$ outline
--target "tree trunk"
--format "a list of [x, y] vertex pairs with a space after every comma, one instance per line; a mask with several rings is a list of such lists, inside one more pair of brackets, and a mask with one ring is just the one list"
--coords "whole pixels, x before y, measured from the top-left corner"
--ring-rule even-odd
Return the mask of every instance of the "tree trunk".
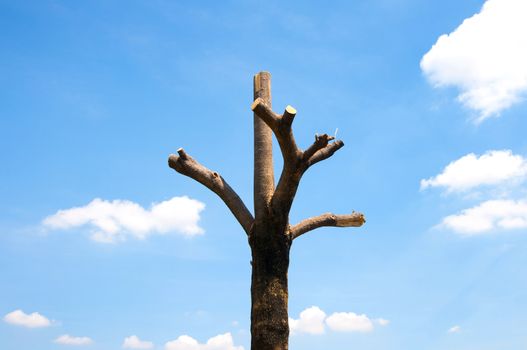
[[277, 222], [269, 215], [260, 222], [255, 222], [249, 241], [252, 253], [252, 273], [251, 296], [252, 301], [251, 312], [251, 350], [287, 350], [289, 334], [288, 317], [288, 278], [289, 256], [291, 244], [290, 236], [285, 233], [287, 222]]
[[[288, 349], [288, 298], [287, 275], [289, 260], [290, 239], [284, 234], [287, 227], [287, 217], [271, 215], [271, 201], [274, 191], [274, 177], [272, 151], [272, 129], [255, 113], [254, 118], [254, 191], [255, 219], [249, 238], [252, 253], [251, 316], [251, 350], [277, 350]], [[254, 100], [261, 99], [270, 109], [271, 105], [271, 75], [267, 72], [260, 72], [254, 76]]]
[[[292, 241], [302, 235], [317, 228], [325, 226], [342, 227], [359, 227], [366, 221], [363, 214], [354, 212], [342, 215], [327, 213], [306, 219], [295, 225], [289, 226], [289, 212], [303, 173], [311, 166], [330, 157], [345, 144], [339, 140], [332, 141], [336, 138], [325, 134], [320, 135], [316, 134], [314, 143], [305, 150], [300, 149], [296, 144], [292, 130], [292, 123], [297, 110], [287, 105], [283, 114], [276, 114], [271, 108], [271, 75], [267, 72], [260, 72], [254, 76], [254, 101], [251, 106], [254, 113], [254, 218], [238, 195], [218, 173], [203, 166], [181, 148], [168, 159], [169, 166], [178, 172], [199, 182], [214, 192], [222, 199], [241, 225], [248, 236], [252, 254], [251, 313], [251, 350], [287, 350], [289, 334], [288, 317], [288, 278], [289, 256]], [[277, 139], [284, 161], [282, 173], [275, 189], [272, 150], [273, 133]]]

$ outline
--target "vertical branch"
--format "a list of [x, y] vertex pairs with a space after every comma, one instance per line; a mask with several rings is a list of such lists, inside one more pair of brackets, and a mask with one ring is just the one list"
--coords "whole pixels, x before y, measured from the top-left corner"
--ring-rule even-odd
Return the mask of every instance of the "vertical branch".
[[[265, 122], [255, 114], [254, 117], [254, 195], [255, 217], [257, 221], [263, 217], [268, 210], [274, 190], [274, 179], [272, 149], [272, 132]], [[254, 99], [260, 98], [264, 100], [267, 105], [271, 106], [271, 76], [269, 72], [260, 72], [254, 76]]]

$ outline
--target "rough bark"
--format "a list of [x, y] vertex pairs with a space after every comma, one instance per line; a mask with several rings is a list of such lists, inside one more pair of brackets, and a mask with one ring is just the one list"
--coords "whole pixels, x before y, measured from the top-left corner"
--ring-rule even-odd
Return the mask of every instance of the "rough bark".
[[284, 350], [288, 349], [289, 328], [288, 323], [288, 278], [289, 254], [291, 243], [290, 237], [285, 234], [285, 223], [275, 221], [271, 218], [255, 226], [250, 239], [252, 257], [251, 302], [251, 350]]
[[[274, 194], [274, 179], [272, 155], [272, 121], [265, 121], [255, 111], [254, 120], [254, 187], [255, 221], [249, 239], [252, 254], [251, 305], [251, 350], [272, 350], [287, 349], [289, 333], [288, 322], [288, 297], [287, 274], [289, 263], [290, 238], [284, 234], [287, 226], [287, 218], [272, 215], [271, 201]], [[260, 72], [254, 76], [254, 99], [260, 101], [270, 109], [271, 104], [271, 75], [267, 72]]]
[[[288, 279], [289, 253], [293, 240], [305, 233], [323, 226], [348, 227], [360, 227], [365, 221], [364, 215], [354, 212], [348, 215], [324, 214], [304, 220], [293, 226], [289, 227], [289, 212], [303, 174], [313, 165], [331, 156], [345, 144], [326, 134], [316, 135], [314, 143], [304, 151], [297, 146], [292, 129], [292, 124], [297, 112], [292, 106], [287, 106], [283, 114], [276, 114], [271, 107], [271, 75], [267, 72], [260, 72], [254, 76], [254, 101], [251, 107], [254, 113], [254, 218], [238, 195], [219, 174], [204, 167], [187, 154], [182, 149], [178, 149], [178, 155], [169, 155], [169, 167], [201, 183], [217, 194], [225, 203], [247, 233], [252, 254], [251, 305], [251, 350], [287, 350], [289, 334], [288, 317]], [[276, 189], [274, 183], [272, 148], [272, 135], [277, 139], [284, 162], [282, 171]]]

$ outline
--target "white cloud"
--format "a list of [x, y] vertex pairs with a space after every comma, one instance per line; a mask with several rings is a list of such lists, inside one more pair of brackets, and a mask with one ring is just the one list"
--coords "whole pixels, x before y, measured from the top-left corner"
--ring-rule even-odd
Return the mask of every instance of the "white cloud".
[[231, 333], [226, 333], [211, 338], [204, 344], [200, 344], [198, 341], [191, 337], [186, 335], [182, 335], [175, 340], [167, 342], [165, 345], [165, 350], [244, 350], [243, 346], [235, 346], [233, 340]]
[[74, 337], [66, 334], [60, 336], [54, 340], [55, 343], [63, 345], [81, 346], [85, 345], [89, 345], [93, 343], [92, 339], [88, 337]]
[[371, 332], [374, 328], [374, 323], [380, 326], [387, 326], [391, 321], [381, 318], [373, 320], [364, 314], [360, 315], [350, 312], [337, 312], [327, 317], [326, 313], [317, 306], [313, 306], [301, 312], [299, 319], [295, 319], [289, 318], [289, 324], [291, 332], [293, 335], [297, 333], [322, 334], [325, 332], [325, 326], [327, 325], [330, 330], [341, 332]]
[[506, 183], [512, 180], [523, 180], [527, 175], [527, 160], [519, 155], [515, 155], [509, 150], [491, 150], [480, 156], [471, 153], [460, 158], [452, 162], [446, 166], [442, 173], [434, 177], [421, 180], [420, 186], [422, 190], [431, 187], [442, 187], [446, 188], [448, 192], [454, 192], [465, 191], [481, 185], [496, 185]]
[[4, 321], [11, 324], [25, 327], [32, 328], [47, 327], [51, 325], [50, 320], [44, 316], [36, 312], [29, 314], [24, 313], [23, 311], [19, 309], [9, 313], [4, 316]]
[[306, 309], [301, 312], [298, 319], [289, 318], [289, 323], [290, 329], [293, 334], [296, 333], [323, 334], [325, 330], [324, 327], [324, 320], [326, 317], [326, 313], [316, 306], [311, 307]]
[[423, 56], [420, 66], [422, 70], [432, 84], [436, 86], [455, 86], [459, 88], [460, 94], [457, 99], [467, 107], [479, 112], [478, 122], [492, 116], [497, 116], [500, 112], [521, 100], [522, 96], [527, 90], [527, 31], [527, 22], [524, 17], [527, 12], [527, 0], [487, 0], [480, 12], [467, 19], [451, 33], [441, 35], [428, 53]]
[[352, 312], [338, 312], [331, 315], [326, 319], [326, 323], [331, 330], [341, 332], [369, 332], [373, 331], [374, 326], [372, 321], [365, 314], [359, 315]]
[[457, 325], [456, 325], [452, 327], [448, 330], [448, 333], [459, 333], [461, 331], [461, 327]]
[[134, 349], [151, 349], [155, 346], [152, 342], [148, 341], [143, 341], [139, 339], [135, 334], [131, 336], [125, 338], [122, 346], [123, 348]]
[[497, 229], [512, 229], [527, 228], [527, 201], [501, 200], [490, 200], [482, 203], [475, 207], [463, 210], [460, 214], [451, 215], [444, 218], [440, 226], [446, 227], [458, 233], [466, 235], [477, 235]]
[[152, 204], [149, 210], [145, 209], [138, 204], [125, 200], [117, 200], [109, 201], [96, 198], [85, 206], [62, 210], [53, 215], [49, 216], [43, 220], [43, 226], [52, 229], [68, 229], [86, 225], [91, 226], [94, 230], [91, 238], [99, 242], [108, 243], [125, 240], [128, 235], [142, 240], [153, 233], [164, 233], [175, 231], [188, 236], [203, 234], [203, 229], [197, 225], [200, 218], [200, 213], [206, 205], [198, 201], [184, 196], [182, 197], [174, 197], [169, 200]]

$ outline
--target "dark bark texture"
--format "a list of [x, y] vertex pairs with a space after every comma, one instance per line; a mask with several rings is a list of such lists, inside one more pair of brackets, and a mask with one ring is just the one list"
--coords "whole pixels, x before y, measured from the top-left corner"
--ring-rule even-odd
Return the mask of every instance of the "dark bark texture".
[[289, 253], [291, 245], [290, 235], [284, 234], [287, 224], [267, 217], [261, 223], [256, 223], [249, 239], [252, 255], [251, 304], [251, 349], [269, 350], [288, 349], [289, 328], [288, 323], [288, 279]]
[[[169, 155], [169, 166], [178, 172], [199, 182], [217, 194], [226, 204], [247, 234], [252, 255], [251, 304], [251, 350], [288, 350], [289, 329], [288, 322], [288, 279], [289, 255], [293, 240], [307, 232], [323, 226], [344, 227], [360, 227], [366, 222], [363, 214], [354, 212], [350, 214], [339, 215], [328, 213], [306, 219], [293, 226], [289, 226], [289, 213], [303, 174], [313, 165], [330, 157], [343, 146], [343, 142], [325, 134], [315, 136], [315, 142], [305, 150], [301, 150], [296, 144], [292, 128], [292, 124], [297, 112], [293, 107], [287, 106], [283, 114], [276, 114], [271, 107], [271, 75], [267, 72], [260, 72], [254, 76], [254, 101], [251, 107], [254, 113], [254, 217], [237, 194], [217, 172], [209, 170], [191, 157], [182, 149], [178, 149], [178, 155]], [[277, 185], [274, 184], [272, 141], [273, 134], [277, 139], [284, 162], [283, 168]]]

